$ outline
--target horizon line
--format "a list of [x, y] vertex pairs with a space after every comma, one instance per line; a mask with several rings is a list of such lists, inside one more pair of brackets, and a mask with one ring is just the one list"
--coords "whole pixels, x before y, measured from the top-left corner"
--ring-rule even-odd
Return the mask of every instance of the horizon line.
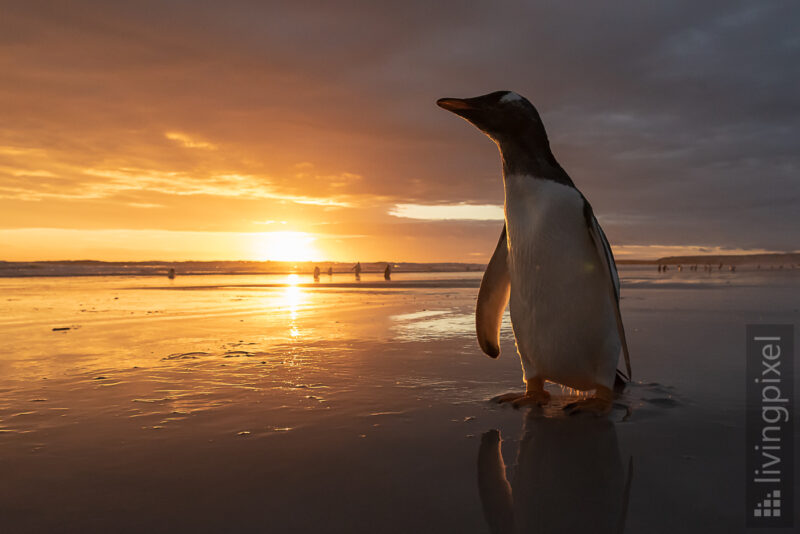
[[[8, 260], [0, 259], [0, 263], [105, 263], [109, 264], [184, 263], [245, 263], [266, 264], [270, 263], [279, 264], [353, 264], [358, 263], [423, 264], [428, 265], [439, 264], [484, 265], [489, 261], [442, 260], [438, 261], [390, 260], [361, 260], [349, 261], [327, 260], [264, 260], [242, 259], [222, 259], [206, 260], [192, 259], [170, 260], [155, 259], [141, 260], [105, 260], [86, 258], [82, 259], [34, 260]], [[695, 258], [732, 257], [736, 258], [762, 256], [786, 256], [800, 254], [800, 250], [792, 251], [719, 254], [719, 253], [674, 255], [646, 258], [614, 258], [617, 263], [631, 263], [642, 262], [647, 263], [668, 260], [675, 258]]]

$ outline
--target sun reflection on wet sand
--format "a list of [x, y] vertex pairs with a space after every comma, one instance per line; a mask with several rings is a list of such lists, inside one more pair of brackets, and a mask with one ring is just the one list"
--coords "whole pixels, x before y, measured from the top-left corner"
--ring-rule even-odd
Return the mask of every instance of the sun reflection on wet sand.
[[297, 274], [292, 273], [287, 276], [286, 285], [283, 296], [283, 305], [289, 309], [290, 318], [289, 327], [290, 336], [294, 339], [300, 338], [300, 331], [297, 326], [296, 322], [298, 318], [298, 310], [301, 305], [305, 303], [305, 293], [302, 287], [298, 286], [300, 279]]

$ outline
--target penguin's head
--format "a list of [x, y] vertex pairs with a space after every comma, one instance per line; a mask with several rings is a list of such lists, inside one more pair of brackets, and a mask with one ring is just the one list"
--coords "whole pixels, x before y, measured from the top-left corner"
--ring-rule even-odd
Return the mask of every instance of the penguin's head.
[[502, 145], [514, 140], [525, 138], [534, 141], [547, 141], [545, 130], [536, 108], [525, 98], [512, 91], [498, 91], [476, 97], [463, 99], [455, 98], [442, 98], [437, 101], [437, 105], [460, 116], [475, 126], [497, 143]]

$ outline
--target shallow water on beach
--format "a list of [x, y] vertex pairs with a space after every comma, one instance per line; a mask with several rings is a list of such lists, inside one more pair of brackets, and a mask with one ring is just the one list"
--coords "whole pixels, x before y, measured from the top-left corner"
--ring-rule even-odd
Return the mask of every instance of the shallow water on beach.
[[322, 276], [317, 284], [308, 275], [146, 277], [0, 278], [0, 474], [0, 514], [5, 532], [486, 532], [512, 523], [527, 532], [617, 532], [621, 524], [626, 532], [744, 532], [744, 404], [745, 324], [799, 322], [800, 270], [657, 273], [654, 268], [622, 267], [622, 305], [635, 379], [607, 420], [563, 416], [562, 406], [575, 398], [551, 384], [554, 402], [543, 410], [518, 410], [486, 402], [494, 395], [524, 388], [508, 317], [502, 331], [502, 354], [497, 361], [482, 356], [475, 341], [473, 309], [481, 273], [397, 273], [389, 283], [378, 274]]

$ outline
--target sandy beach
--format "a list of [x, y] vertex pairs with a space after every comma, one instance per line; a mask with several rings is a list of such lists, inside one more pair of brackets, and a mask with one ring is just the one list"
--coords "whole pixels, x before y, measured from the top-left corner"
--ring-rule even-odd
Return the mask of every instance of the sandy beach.
[[[3, 341], [0, 371], [0, 512], [5, 532], [484, 532], [509, 520], [537, 532], [569, 532], [592, 524], [594, 531], [615, 532], [622, 520], [626, 532], [744, 532], [744, 328], [747, 323], [798, 323], [799, 271], [656, 273], [653, 268], [622, 267], [623, 306], [635, 378], [607, 421], [563, 416], [560, 408], [573, 397], [551, 384], [555, 402], [544, 409], [517, 410], [487, 402], [494, 395], [522, 389], [520, 366], [507, 316], [502, 332], [502, 356], [493, 361], [479, 353], [472, 321], [480, 273], [398, 274], [391, 283], [370, 272], [357, 284], [344, 274], [314, 283], [309, 275], [275, 276], [101, 277], [0, 279], [0, 331]], [[504, 490], [501, 471], [510, 484], [514, 505], [502, 507]]]

